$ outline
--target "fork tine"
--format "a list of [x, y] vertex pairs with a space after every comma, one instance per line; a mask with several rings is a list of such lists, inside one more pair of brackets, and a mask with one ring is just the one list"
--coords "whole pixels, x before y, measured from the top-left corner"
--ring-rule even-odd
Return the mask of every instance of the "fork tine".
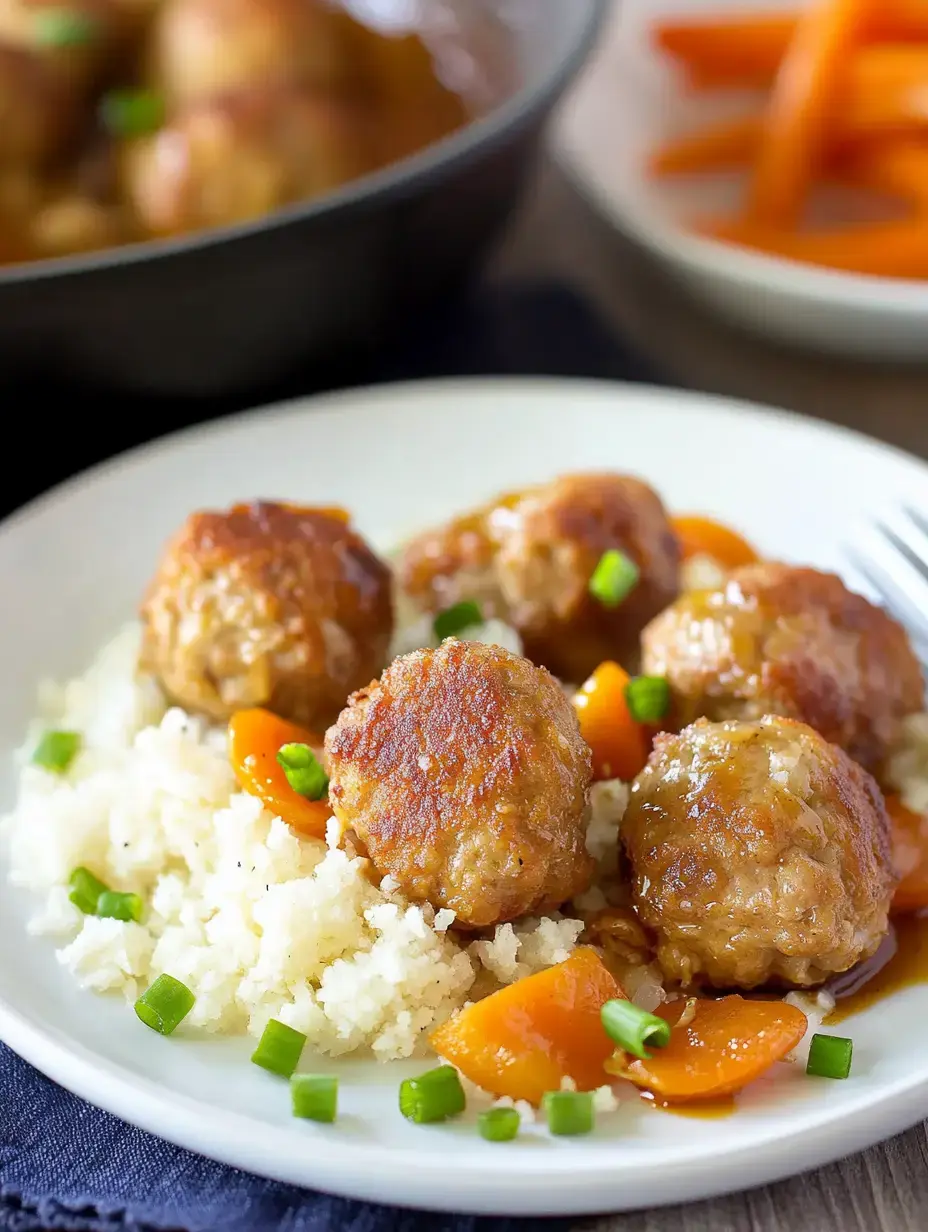
[[[928, 621], [925, 614], [928, 610], [928, 576], [923, 575], [920, 569], [911, 563], [910, 554], [899, 551], [896, 536], [886, 534], [885, 528], [878, 526], [885, 538], [878, 553], [874, 551], [866, 555], [855, 548], [848, 549], [848, 555], [855, 567], [883, 600], [886, 606], [906, 627], [922, 661], [928, 663]], [[923, 606], [919, 605], [920, 588], [924, 591]]]

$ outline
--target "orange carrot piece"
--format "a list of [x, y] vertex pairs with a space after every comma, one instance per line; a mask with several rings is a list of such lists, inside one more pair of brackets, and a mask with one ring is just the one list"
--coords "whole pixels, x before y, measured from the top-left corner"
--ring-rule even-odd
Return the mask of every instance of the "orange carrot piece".
[[277, 759], [278, 750], [287, 743], [308, 744], [320, 757], [323, 741], [321, 737], [264, 709], [255, 708], [235, 712], [229, 722], [229, 747], [231, 763], [237, 780], [244, 791], [260, 798], [266, 807], [298, 832], [311, 837], [324, 838], [328, 819], [333, 814], [326, 799], [312, 801], [301, 795], [291, 787]]
[[[765, 88], [772, 83], [796, 33], [800, 16], [796, 11], [775, 14], [745, 12], [727, 14], [700, 20], [671, 20], [657, 23], [653, 32], [654, 43], [676, 61], [685, 71], [689, 84], [699, 89], [734, 87]], [[923, 0], [883, 0], [866, 14], [863, 32], [867, 39], [875, 41], [928, 41], [928, 7]]]
[[666, 1004], [654, 1012], [671, 1023], [673, 1030], [667, 1047], [652, 1050], [651, 1060], [640, 1060], [623, 1053], [621, 1075], [671, 1104], [714, 1099], [734, 1093], [762, 1075], [796, 1047], [808, 1028], [807, 1018], [798, 1008], [779, 1000], [753, 1001], [734, 995], [715, 1000], [698, 1000], [693, 1018], [684, 1026], [676, 1026], [688, 1002], [680, 1000]]
[[668, 141], [656, 151], [650, 160], [650, 172], [657, 176], [707, 173], [739, 169], [751, 161], [759, 147], [763, 129], [763, 118], [754, 114], [716, 123]]
[[899, 198], [917, 208], [928, 207], [928, 141], [904, 136], [867, 143], [848, 153], [835, 171], [840, 181], [852, 187], [875, 194], [883, 194]]
[[898, 795], [892, 794], [885, 799], [892, 826], [891, 836], [894, 862], [901, 878], [893, 899], [891, 909], [893, 913], [901, 914], [913, 912], [928, 906], [928, 815], [916, 813], [906, 807]]
[[746, 212], [749, 220], [756, 225], [788, 228], [796, 224], [827, 141], [829, 120], [839, 88], [842, 71], [858, 37], [871, 0], [816, 0], [803, 14], [777, 76], [766, 111], [765, 129], [751, 178]]
[[650, 743], [642, 727], [632, 717], [627, 704], [625, 691], [630, 679], [629, 674], [614, 661], [603, 662], [574, 696], [573, 702], [583, 736], [592, 751], [594, 781], [617, 778], [630, 782], [641, 770], [647, 761]]
[[477, 1085], [498, 1097], [506, 1096], [539, 1105], [546, 1092], [559, 1090], [565, 1077], [571, 1079], [579, 1090], [592, 1090], [611, 1081], [603, 1066], [613, 1052], [613, 1045], [602, 1026], [600, 1012], [603, 1004], [612, 999], [625, 999], [621, 988], [593, 950], [582, 946], [562, 963], [521, 980], [464, 1009], [434, 1031], [430, 1038], [431, 1047]]
[[928, 218], [916, 217], [899, 221], [850, 226], [839, 229], [803, 233], [752, 226], [742, 220], [696, 224], [697, 233], [783, 259], [869, 276], [921, 280], [928, 279]]
[[681, 556], [684, 561], [700, 555], [708, 556], [724, 567], [732, 569], [755, 562], [760, 559], [754, 548], [738, 533], [713, 519], [697, 515], [677, 515], [671, 519], [673, 528], [680, 544]]

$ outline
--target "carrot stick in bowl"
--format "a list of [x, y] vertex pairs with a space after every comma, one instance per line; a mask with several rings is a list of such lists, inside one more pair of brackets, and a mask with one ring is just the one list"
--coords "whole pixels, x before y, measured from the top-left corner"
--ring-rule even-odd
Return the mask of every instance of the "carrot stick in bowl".
[[857, 225], [826, 231], [799, 233], [783, 229], [759, 227], [740, 219], [697, 225], [696, 232], [707, 237], [755, 250], [769, 256], [867, 276], [920, 280], [928, 279], [928, 218], [917, 217], [894, 222]]
[[746, 215], [754, 225], [788, 228], [796, 224], [827, 140], [829, 118], [840, 88], [842, 70], [862, 31], [864, 22], [873, 0], [816, 0], [800, 19], [793, 38], [779, 70], [766, 111], [764, 131], [750, 183]]

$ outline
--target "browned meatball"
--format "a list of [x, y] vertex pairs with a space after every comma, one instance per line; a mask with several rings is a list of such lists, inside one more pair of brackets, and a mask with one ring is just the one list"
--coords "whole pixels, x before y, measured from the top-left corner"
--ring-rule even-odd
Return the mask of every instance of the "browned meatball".
[[[644, 624], [678, 595], [679, 547], [660, 498], [648, 485], [633, 477], [610, 474], [565, 476], [539, 488], [501, 498], [492, 505], [417, 538], [405, 548], [400, 565], [401, 584], [412, 604], [422, 612], [436, 612], [469, 598], [481, 603], [485, 616], [501, 618], [519, 629], [527, 655], [565, 679], [580, 684], [604, 659], [617, 658], [631, 665], [637, 657], [639, 635]], [[639, 583], [619, 606], [610, 609], [589, 595], [589, 581], [605, 551], [618, 548], [640, 568]]]
[[286, 88], [226, 97], [190, 106], [159, 132], [130, 143], [123, 158], [126, 195], [145, 227], [158, 234], [170, 234], [254, 220], [287, 203], [323, 194], [364, 173], [369, 167], [365, 122], [346, 103]]
[[749, 989], [768, 982], [809, 987], [873, 954], [887, 930], [888, 909], [897, 878], [891, 862], [888, 819], [880, 790], [867, 772], [805, 724], [769, 715], [757, 722], [695, 723], [678, 735], [660, 735], [648, 763], [633, 784], [621, 831], [633, 874], [634, 903], [640, 918], [657, 935], [659, 964], [672, 981]]
[[687, 593], [645, 629], [642, 640], [644, 672], [669, 678], [680, 723], [702, 716], [717, 720], [732, 718], [754, 719], [769, 713], [800, 719], [837, 744], [868, 769], [875, 773], [897, 733], [902, 717], [921, 708], [924, 688], [920, 666], [901, 626], [866, 599], [849, 591], [838, 576], [784, 564], [762, 563], [735, 570], [722, 590]]
[[166, 0], [158, 13], [152, 33], [152, 75], [156, 85], [172, 105], [205, 100], [225, 93], [287, 85], [304, 85], [327, 88], [342, 84], [353, 72], [344, 16], [317, 0]]
[[594, 865], [585, 845], [591, 765], [572, 707], [548, 672], [499, 647], [451, 640], [437, 650], [419, 651], [394, 661], [380, 680], [354, 696], [326, 737], [331, 803], [337, 818], [360, 838], [379, 873], [392, 875], [407, 898], [455, 911], [457, 927], [478, 928], [553, 909], [589, 887]]
[[74, 102], [64, 85], [44, 59], [25, 49], [0, 43], [0, 167], [39, 168], [59, 154], [74, 133]]
[[271, 503], [236, 506], [226, 513], [195, 512], [168, 545], [142, 605], [142, 669], [157, 675], [168, 694], [182, 706], [221, 720], [243, 707], [263, 706], [309, 727], [324, 726], [336, 716], [350, 693], [382, 668], [392, 630], [391, 574], [337, 511], [313, 510]]

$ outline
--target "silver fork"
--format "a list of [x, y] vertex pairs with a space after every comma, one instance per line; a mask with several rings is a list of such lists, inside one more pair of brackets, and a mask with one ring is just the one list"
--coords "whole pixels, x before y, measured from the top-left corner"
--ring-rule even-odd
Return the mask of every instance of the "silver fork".
[[856, 568], [882, 599], [885, 605], [907, 629], [923, 665], [928, 665], [928, 515], [908, 505], [904, 505], [872, 523], [869, 533], [864, 535], [856, 546], [848, 549], [848, 555]]

